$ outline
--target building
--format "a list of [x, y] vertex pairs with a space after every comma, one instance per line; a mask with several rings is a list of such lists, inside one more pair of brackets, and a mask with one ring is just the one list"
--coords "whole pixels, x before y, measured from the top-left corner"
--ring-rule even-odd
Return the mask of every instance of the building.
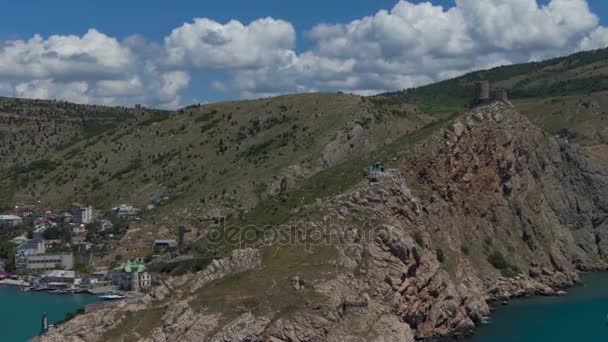
[[23, 217], [28, 217], [33, 216], [37, 208], [37, 206], [33, 204], [22, 204], [24, 205], [15, 206], [15, 212], [18, 216]]
[[84, 225], [77, 225], [72, 229], [71, 238], [71, 242], [74, 244], [80, 244], [85, 242], [87, 237], [87, 230]]
[[154, 243], [154, 250], [158, 252], [163, 251], [170, 251], [176, 248], [178, 245], [177, 241], [172, 239], [170, 240], [155, 240]]
[[57, 270], [53, 270], [46, 273], [41, 277], [40, 281], [40, 285], [45, 286], [49, 288], [67, 288], [72, 287], [80, 284], [80, 279], [76, 275], [75, 271]]
[[125, 219], [132, 219], [136, 218], [139, 214], [140, 213], [140, 209], [131, 205], [125, 204], [120, 205], [120, 206], [112, 208], [112, 211], [117, 217]]
[[14, 227], [23, 222], [23, 220], [21, 217], [14, 215], [0, 215], [0, 226], [5, 226]]
[[148, 289], [151, 287], [152, 283], [151, 275], [146, 271], [146, 267], [141, 263], [129, 260], [127, 263], [114, 269], [112, 272], [111, 277], [112, 284], [119, 287], [120, 289], [128, 291], [136, 291]]
[[28, 255], [26, 258], [26, 268], [29, 270], [40, 271], [61, 269], [62, 270], [69, 270], [73, 269], [74, 265], [74, 255], [70, 252], [66, 252], [62, 253], [58, 252], [59, 253], [48, 253], [32, 255]]
[[26, 269], [28, 265], [27, 258], [31, 255], [37, 255], [46, 253], [45, 244], [43, 240], [27, 240], [18, 245], [16, 250], [15, 257], [15, 265], [16, 269]]
[[11, 240], [11, 243], [18, 246], [24, 242], [28, 241], [28, 238], [25, 236], [17, 236]]
[[485, 80], [484, 81], [480, 81], [476, 83], [476, 102], [479, 104], [488, 102], [490, 99], [491, 86], [489, 81]]
[[72, 216], [71, 221], [76, 225], [92, 223], [93, 219], [93, 209], [91, 206], [87, 206], [83, 204], [77, 203], [73, 203], [70, 212]]

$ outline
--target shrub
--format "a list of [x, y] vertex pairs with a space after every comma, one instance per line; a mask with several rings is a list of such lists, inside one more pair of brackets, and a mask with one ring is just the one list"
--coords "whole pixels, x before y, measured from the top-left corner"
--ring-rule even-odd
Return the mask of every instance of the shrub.
[[509, 268], [509, 264], [505, 258], [500, 251], [495, 251], [491, 253], [488, 257], [488, 262], [497, 269], [502, 270]]
[[444, 253], [442, 249], [438, 248], [437, 250], [436, 248], [436, 253], [437, 259], [440, 263], [444, 263], [445, 259], [445, 257]]
[[420, 232], [415, 232], [413, 237], [415, 242], [420, 246], [423, 246], [424, 243], [422, 235]]
[[463, 244], [460, 249], [463, 254], [468, 256], [470, 254], [470, 250], [469, 246]]

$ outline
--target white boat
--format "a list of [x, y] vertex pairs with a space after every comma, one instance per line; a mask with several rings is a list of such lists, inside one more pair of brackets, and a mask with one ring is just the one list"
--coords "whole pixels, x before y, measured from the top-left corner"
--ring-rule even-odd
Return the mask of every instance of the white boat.
[[97, 298], [99, 298], [103, 300], [114, 300], [125, 299], [126, 297], [126, 296], [118, 294], [108, 294], [104, 295], [101, 295]]

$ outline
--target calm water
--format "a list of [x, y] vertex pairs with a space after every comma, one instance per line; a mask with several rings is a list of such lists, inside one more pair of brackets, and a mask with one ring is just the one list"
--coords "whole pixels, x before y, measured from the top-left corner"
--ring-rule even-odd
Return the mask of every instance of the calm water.
[[26, 341], [30, 338], [36, 336], [40, 330], [41, 324], [41, 319], [43, 312], [47, 312], [49, 317], [49, 323], [53, 323], [64, 319], [66, 313], [73, 312], [86, 305], [97, 301], [97, 297], [90, 295], [70, 295], [50, 294], [42, 292], [21, 292], [15, 287], [0, 285], [0, 341], [5, 342], [19, 342]]
[[[608, 341], [608, 328], [605, 323], [608, 312], [608, 272], [582, 275], [585, 285], [568, 290], [569, 295], [565, 297], [541, 297], [511, 301], [509, 306], [501, 307], [491, 315], [491, 323], [481, 326], [470, 342], [535, 342]], [[97, 300], [96, 296], [82, 295], [55, 295], [39, 292], [23, 293], [12, 287], [0, 286], [0, 342], [18, 342], [25, 341], [39, 333], [41, 314], [47, 311], [51, 324], [64, 318], [66, 313], [75, 311]]]
[[608, 313], [608, 273], [594, 273], [581, 276], [586, 285], [567, 290], [569, 295], [565, 297], [548, 297], [524, 299], [512, 301], [509, 306], [501, 307], [491, 315], [491, 323], [482, 326], [471, 340], [473, 342], [533, 342], [548, 341], [552, 342], [591, 341], [608, 341], [608, 328], [606, 324], [606, 317]]

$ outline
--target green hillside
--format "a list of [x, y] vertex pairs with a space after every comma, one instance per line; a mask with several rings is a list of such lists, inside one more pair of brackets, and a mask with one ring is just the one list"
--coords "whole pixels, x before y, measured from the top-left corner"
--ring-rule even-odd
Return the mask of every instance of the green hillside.
[[476, 81], [489, 80], [493, 87], [507, 89], [511, 99], [518, 109], [534, 122], [551, 133], [572, 131], [583, 145], [591, 145], [606, 142], [603, 125], [598, 125], [605, 118], [608, 86], [608, 49], [602, 49], [544, 61], [505, 66], [474, 72], [452, 79], [425, 86], [382, 95], [394, 101], [402, 101], [418, 105], [424, 111], [438, 116], [468, 107], [473, 97]]
[[[253, 101], [234, 102], [190, 107], [172, 113], [156, 112], [136, 117], [130, 110], [125, 116], [92, 114], [84, 118], [73, 119], [69, 114], [56, 116], [88, 123], [76, 127], [80, 130], [66, 142], [67, 135], [52, 137], [65, 144], [55, 144], [39, 151], [45, 155], [39, 159], [18, 163], [3, 169], [4, 200], [35, 198], [46, 204], [65, 204], [75, 201], [88, 202], [105, 209], [124, 201], [143, 206], [161, 197], [172, 198], [170, 206], [176, 208], [190, 206], [194, 208], [244, 210], [253, 206], [260, 199], [281, 191], [287, 191], [304, 179], [355, 155], [373, 150], [397, 137], [426, 125], [431, 119], [410, 106], [399, 104], [387, 105], [356, 96], [336, 94], [304, 94]], [[99, 128], [88, 135], [90, 125]]]

